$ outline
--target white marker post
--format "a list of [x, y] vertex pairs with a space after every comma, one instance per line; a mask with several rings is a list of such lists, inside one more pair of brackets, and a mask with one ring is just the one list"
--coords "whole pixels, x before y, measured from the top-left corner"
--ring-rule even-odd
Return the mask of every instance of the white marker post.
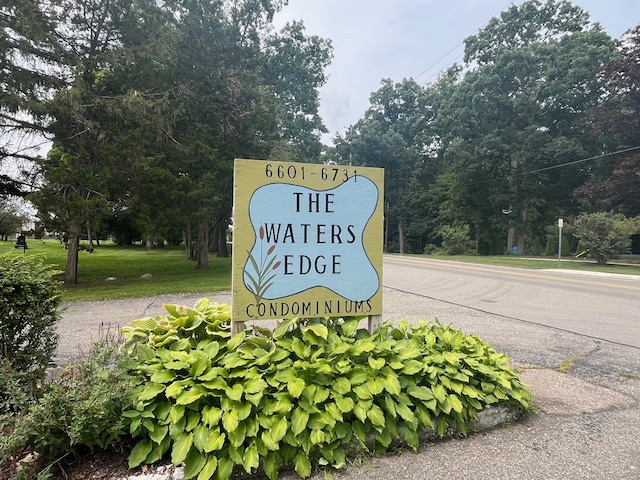
[[561, 255], [562, 243], [562, 239], [563, 219], [561, 218], [559, 219], [558, 220], [559, 236], [558, 249], [558, 259], [559, 265], [560, 267]]

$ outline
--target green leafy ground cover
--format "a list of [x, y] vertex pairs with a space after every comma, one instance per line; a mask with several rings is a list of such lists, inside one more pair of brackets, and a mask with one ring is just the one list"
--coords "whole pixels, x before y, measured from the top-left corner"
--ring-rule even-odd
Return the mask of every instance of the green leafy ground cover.
[[[382, 454], [399, 439], [415, 449], [425, 429], [441, 436], [452, 427], [464, 434], [482, 410], [495, 403], [507, 403], [525, 411], [531, 406], [531, 397], [509, 365], [509, 360], [479, 339], [434, 322], [413, 326], [406, 323], [384, 325], [372, 335], [358, 328], [360, 318], [284, 320], [273, 332], [259, 328], [230, 336], [230, 308], [202, 300], [193, 307], [166, 305], [167, 315], [134, 321], [126, 330], [129, 340], [124, 351], [117, 344], [98, 342], [90, 359], [68, 366], [57, 378], [43, 383], [26, 395], [17, 371], [5, 370], [7, 396], [0, 406], [0, 476], [19, 473], [19, 478], [49, 478], [60, 460], [93, 448], [129, 451], [131, 467], [170, 458], [174, 464], [184, 464], [187, 478], [228, 478], [235, 473], [263, 471], [274, 480], [281, 468], [292, 468], [304, 478], [315, 468], [345, 467], [349, 455]], [[104, 252], [86, 261], [87, 270], [100, 279], [108, 269], [121, 272], [134, 290], [140, 271], [159, 277], [173, 269], [164, 264], [182, 260], [182, 251], [169, 249], [150, 251], [139, 248], [104, 247]], [[35, 244], [55, 270], [65, 253], [56, 242]], [[36, 247], [27, 252], [11, 251], [8, 258], [31, 259]], [[177, 269], [185, 279], [193, 275], [192, 263], [184, 262], [188, 266]], [[22, 458], [36, 452], [36, 461], [21, 466]], [[225, 289], [230, 273], [216, 273]]]
[[493, 403], [506, 402], [528, 411], [532, 399], [506, 358], [476, 337], [437, 323], [385, 325], [372, 334], [358, 328], [360, 318], [323, 318], [284, 320], [272, 331], [258, 328], [230, 336], [230, 306], [213, 304], [204, 298], [193, 307], [165, 306], [169, 315], [137, 320], [125, 329], [128, 350], [136, 357], [136, 370], [143, 380], [134, 390], [133, 408], [125, 412], [131, 434], [139, 439], [129, 458], [130, 467], [156, 462], [168, 454], [175, 465], [185, 464], [185, 478], [226, 479], [240, 470], [250, 473], [260, 470], [273, 480], [283, 466], [292, 465], [300, 477], [308, 477], [314, 467], [329, 466], [342, 469], [354, 447], [369, 453], [384, 453], [395, 439], [402, 438], [412, 449], [419, 447], [419, 432], [431, 428], [441, 436], [454, 425], [463, 435], [480, 410]]

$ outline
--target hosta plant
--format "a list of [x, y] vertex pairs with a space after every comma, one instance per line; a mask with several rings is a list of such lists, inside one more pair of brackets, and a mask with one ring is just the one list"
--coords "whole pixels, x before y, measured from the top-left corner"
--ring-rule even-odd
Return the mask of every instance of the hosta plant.
[[529, 409], [531, 397], [509, 365], [509, 360], [478, 338], [434, 322], [415, 325], [403, 322], [396, 326], [386, 323], [372, 335], [359, 327], [360, 318], [321, 318], [284, 320], [272, 331], [260, 328], [230, 336], [230, 306], [211, 303], [204, 298], [193, 307], [166, 305], [167, 315], [136, 320], [123, 330], [128, 338], [127, 348], [137, 356], [137, 370], [147, 381], [135, 388], [135, 408], [126, 412], [132, 434], [140, 439], [132, 451], [129, 462], [131, 467], [158, 461], [167, 453], [175, 465], [185, 464], [185, 478], [226, 479], [240, 468], [249, 473], [261, 468], [271, 480], [276, 478], [282, 466], [291, 465], [302, 478], [310, 475], [314, 465], [345, 467], [348, 452], [355, 447], [382, 454], [398, 437], [417, 450], [420, 431], [430, 427], [442, 436], [452, 425], [465, 434], [468, 425], [485, 406], [501, 401]]

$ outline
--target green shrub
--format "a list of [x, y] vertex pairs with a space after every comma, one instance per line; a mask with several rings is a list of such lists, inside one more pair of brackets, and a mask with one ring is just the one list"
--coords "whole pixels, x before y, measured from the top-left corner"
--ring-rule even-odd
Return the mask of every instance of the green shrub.
[[426, 245], [425, 246], [423, 252], [424, 254], [431, 255], [438, 253], [439, 249], [436, 244], [430, 243]]
[[558, 249], [558, 238], [557, 234], [555, 235], [549, 234], [546, 238], [546, 242], [545, 246], [544, 255], [547, 256], [557, 255]]
[[450, 255], [456, 255], [467, 254], [471, 251], [473, 243], [470, 239], [470, 228], [468, 224], [464, 224], [462, 225], [445, 225], [439, 230], [439, 234], [442, 238], [442, 249], [445, 254]]
[[571, 247], [572, 235], [563, 235], [562, 237], [562, 241], [561, 256], [563, 257], [567, 257], [571, 255]]
[[61, 300], [61, 290], [59, 284], [52, 277], [58, 273], [45, 264], [41, 257], [29, 255], [18, 255], [10, 253], [0, 255], [0, 360], [5, 368], [18, 372], [24, 388], [31, 390], [44, 378], [47, 369], [50, 365], [58, 340], [58, 336], [55, 330], [55, 324], [59, 317], [57, 310]]
[[598, 264], [605, 264], [609, 258], [622, 253], [626, 253], [631, 244], [631, 235], [640, 228], [640, 220], [627, 218], [621, 214], [615, 214], [612, 212], [597, 212], [590, 214], [584, 214], [578, 217], [576, 221], [576, 230], [575, 234], [579, 239], [581, 244], [584, 244], [589, 249], [590, 253], [596, 260]]
[[283, 465], [292, 465], [301, 477], [310, 476], [313, 465], [345, 466], [349, 448], [356, 445], [367, 451], [384, 452], [399, 436], [417, 450], [420, 430], [431, 427], [442, 436], [454, 424], [464, 434], [470, 421], [487, 405], [502, 401], [528, 409], [531, 395], [523, 387], [507, 358], [476, 337], [433, 322], [413, 326], [405, 322], [395, 327], [386, 323], [372, 335], [358, 327], [360, 318], [293, 319], [281, 322], [274, 331], [258, 328], [230, 336], [230, 307], [201, 300], [193, 308], [165, 305], [168, 315], [137, 320], [125, 329], [129, 347], [139, 360], [138, 370], [147, 380], [134, 390], [136, 408], [124, 413], [130, 422], [130, 433], [141, 438], [130, 454], [130, 466], [156, 462], [169, 451], [174, 465], [185, 464], [185, 477], [228, 479], [240, 467], [248, 473], [260, 468], [273, 480]]
[[53, 381], [38, 388], [39, 397], [30, 406], [13, 415], [0, 416], [0, 430], [9, 431], [9, 435], [0, 436], [0, 463], [20, 460], [13, 457], [19, 452], [37, 452], [42, 464], [53, 463], [60, 456], [74, 453], [84, 447], [94, 447], [105, 448], [117, 445], [122, 441], [129, 438], [123, 415], [123, 411], [131, 409], [131, 392], [139, 380], [129, 374], [127, 357], [116, 353], [120, 345], [111, 337], [95, 344], [91, 355], [87, 360], [67, 366]]
[[542, 247], [541, 242], [539, 237], [535, 237], [532, 244], [531, 251], [532, 255], [538, 256], [543, 255], [544, 251]]

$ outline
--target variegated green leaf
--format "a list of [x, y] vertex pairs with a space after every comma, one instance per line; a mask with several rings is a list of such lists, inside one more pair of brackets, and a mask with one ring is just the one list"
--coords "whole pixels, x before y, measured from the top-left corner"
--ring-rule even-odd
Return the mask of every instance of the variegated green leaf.
[[218, 462], [217, 458], [214, 456], [208, 456], [207, 461], [202, 469], [198, 475], [197, 480], [210, 480], [214, 474], [216, 470]]
[[222, 410], [216, 407], [209, 406], [205, 406], [202, 410], [202, 419], [205, 424], [210, 427], [217, 425], [219, 421], [222, 416]]
[[189, 390], [181, 393], [176, 399], [176, 404], [181, 405], [188, 405], [194, 402], [207, 395], [207, 391], [204, 387], [200, 385], [196, 385]]
[[300, 407], [297, 407], [293, 412], [291, 419], [291, 430], [294, 435], [298, 435], [306, 428], [309, 418], [309, 413], [304, 410]]
[[163, 426], [157, 425], [149, 434], [149, 438], [154, 442], [158, 444], [160, 444], [168, 434], [168, 426]]
[[397, 405], [396, 403], [396, 410], [398, 414], [402, 419], [406, 422], [412, 423], [415, 419], [413, 412], [410, 410], [408, 406], [402, 403], [398, 403]]
[[249, 473], [254, 469], [258, 468], [259, 464], [259, 455], [257, 449], [255, 445], [252, 445], [245, 449], [243, 457], [243, 466], [246, 472]]
[[377, 405], [373, 404], [372, 406], [366, 414], [369, 419], [373, 425], [381, 427], [385, 427], [385, 417], [383, 411]]
[[303, 391], [305, 387], [305, 383], [303, 379], [299, 378], [295, 378], [287, 383], [287, 389], [291, 395], [291, 396], [295, 398], [299, 398]]
[[431, 389], [433, 393], [434, 396], [440, 404], [444, 403], [444, 402], [446, 398], [446, 392], [445, 388], [441, 385], [439, 384], [435, 384]]
[[337, 377], [331, 385], [331, 389], [338, 393], [342, 395], [346, 394], [351, 391], [351, 384], [349, 380], [344, 377]]
[[136, 444], [133, 449], [132, 449], [128, 460], [129, 468], [134, 468], [138, 466], [144, 462], [149, 454], [153, 450], [153, 445], [151, 441], [147, 439], [144, 439]]
[[210, 429], [207, 437], [204, 443], [204, 452], [208, 453], [219, 450], [223, 448], [226, 440], [226, 436], [225, 433], [221, 433], [219, 429]]
[[305, 453], [301, 452], [296, 455], [294, 462], [294, 467], [296, 472], [301, 478], [305, 478], [311, 475], [311, 464], [309, 459]]
[[280, 416], [278, 419], [273, 422], [270, 431], [271, 437], [275, 442], [279, 442], [286, 434], [288, 430], [289, 425], [287, 420], [284, 416]]
[[240, 401], [243, 393], [243, 386], [240, 384], [236, 384], [232, 386], [234, 387], [227, 388], [225, 391], [226, 396], [231, 399], [235, 401]]
[[237, 413], [234, 409], [230, 411], [225, 411], [222, 416], [222, 424], [224, 429], [228, 432], [232, 432], [238, 427], [239, 421]]
[[369, 357], [368, 359], [368, 363], [371, 367], [373, 369], [377, 371], [384, 367], [385, 363], [386, 363], [384, 358], [377, 358]]
[[184, 473], [185, 479], [189, 479], [194, 477], [199, 474], [204, 467], [207, 462], [207, 456], [202, 454], [196, 449], [191, 449], [185, 460]]
[[150, 381], [161, 384], [165, 384], [173, 381], [176, 377], [176, 373], [171, 370], [161, 370], [156, 372], [150, 377]]
[[325, 340], [327, 340], [328, 334], [328, 330], [326, 326], [318, 324], [313, 324], [315, 325], [309, 325], [302, 331], [311, 331], [317, 336]]
[[269, 385], [261, 378], [254, 378], [256, 379], [251, 379], [247, 381], [244, 385], [244, 392], [250, 394], [254, 394], [265, 390]]
[[400, 381], [395, 373], [389, 373], [384, 379], [384, 387], [386, 391], [393, 395], [400, 395], [401, 391]]
[[463, 409], [463, 406], [460, 400], [457, 395], [453, 394], [449, 394], [447, 398], [452, 409], [456, 412], [461, 413]]
[[216, 480], [227, 480], [230, 478], [233, 471], [234, 463], [230, 458], [220, 457], [218, 461], [218, 465], [216, 471]]
[[191, 433], [184, 432], [178, 436], [174, 442], [171, 457], [173, 465], [177, 466], [183, 463], [187, 456], [193, 444], [193, 434]]
[[137, 397], [139, 401], [146, 401], [156, 397], [159, 394], [165, 391], [165, 385], [151, 382], [148, 382], [144, 387], [142, 391], [139, 393]]
[[353, 400], [349, 397], [345, 397], [339, 396], [341, 397], [336, 397], [334, 400], [337, 406], [343, 414], [344, 413], [348, 413], [352, 411], [355, 405]]

